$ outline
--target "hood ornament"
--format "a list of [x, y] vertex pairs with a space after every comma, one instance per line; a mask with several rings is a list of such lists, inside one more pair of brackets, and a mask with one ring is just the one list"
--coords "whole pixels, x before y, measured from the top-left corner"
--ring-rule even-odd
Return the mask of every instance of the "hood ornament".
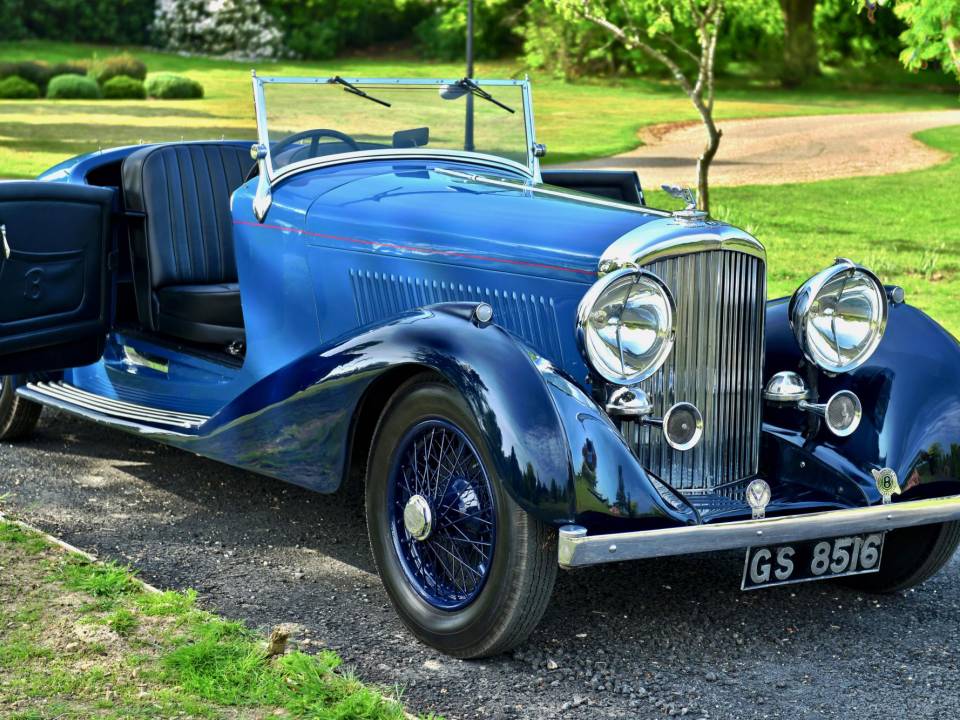
[[671, 196], [680, 200], [686, 203], [684, 209], [672, 212], [672, 216], [684, 224], [698, 224], [703, 222], [708, 216], [706, 212], [697, 209], [697, 202], [695, 193], [690, 188], [666, 184], [664, 184], [660, 187]]

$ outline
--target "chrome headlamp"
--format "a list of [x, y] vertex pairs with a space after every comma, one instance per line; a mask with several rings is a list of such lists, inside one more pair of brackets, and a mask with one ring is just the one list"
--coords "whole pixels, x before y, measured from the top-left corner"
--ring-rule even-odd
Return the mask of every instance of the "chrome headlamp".
[[806, 358], [824, 370], [833, 373], [848, 372], [860, 366], [871, 357], [883, 337], [888, 315], [888, 305], [885, 290], [877, 277], [872, 272], [845, 259], [838, 259], [835, 264], [812, 277], [794, 293], [789, 306], [790, 322], [797, 340]]
[[671, 293], [661, 280], [648, 272], [631, 268], [625, 268], [605, 276], [596, 282], [581, 301], [578, 310], [578, 338], [587, 362], [594, 371], [609, 382], [624, 385], [633, 385], [651, 376], [664, 362], [672, 349], [675, 335], [675, 305]]

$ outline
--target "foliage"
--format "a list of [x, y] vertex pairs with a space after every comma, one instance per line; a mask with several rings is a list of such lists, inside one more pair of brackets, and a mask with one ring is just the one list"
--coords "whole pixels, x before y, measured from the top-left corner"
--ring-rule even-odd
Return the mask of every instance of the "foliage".
[[104, 98], [109, 99], [145, 99], [147, 95], [145, 87], [143, 82], [135, 78], [120, 75], [111, 78], [102, 85], [102, 93]]
[[5, 99], [35, 99], [40, 97], [40, 89], [36, 84], [15, 75], [0, 79], [0, 98]]
[[100, 88], [94, 79], [85, 76], [69, 75], [61, 75], [51, 79], [48, 85], [46, 97], [50, 99], [96, 99], [101, 97]]
[[79, 60], [74, 60], [70, 61], [60, 62], [51, 66], [50, 71], [50, 77], [61, 75], [86, 75], [90, 67], [90, 62]]
[[283, 36], [273, 16], [267, 12], [258, 0], [169, 0], [158, 5], [153, 26], [155, 36], [163, 47], [172, 51], [251, 59], [280, 57], [286, 54], [283, 44]]
[[45, 63], [34, 61], [21, 61], [12, 63], [3, 63], [0, 67], [0, 78], [15, 76], [22, 78], [36, 85], [40, 90], [41, 94], [45, 93], [49, 80], [53, 77], [51, 68]]
[[815, 16], [815, 29], [821, 62], [831, 65], [841, 65], [868, 66], [876, 62], [878, 58], [896, 58], [901, 48], [897, 37], [905, 28], [904, 23], [891, 12], [877, 13], [872, 23], [850, 0], [819, 0]]
[[955, 0], [916, 0], [908, 1], [900, 0], [894, 7], [895, 14], [906, 23], [907, 27], [900, 37], [905, 47], [900, 57], [905, 66], [912, 70], [924, 69], [930, 61], [937, 61], [948, 71], [960, 78], [960, 4]]
[[148, 30], [153, 14], [156, 0], [0, 0], [0, 25], [3, 29], [3, 40], [14, 40], [30, 38], [140, 45], [148, 43], [149, 37]]
[[125, 53], [93, 62], [89, 72], [101, 86], [111, 79], [120, 76], [124, 76], [142, 81], [147, 77], [147, 67], [145, 63], [130, 54]]
[[[429, 14], [415, 26], [414, 31], [420, 53], [426, 57], [450, 60], [464, 58], [466, 50], [467, 0], [418, 0], [418, 4], [429, 10]], [[519, 48], [521, 43], [516, 31], [523, 16], [525, 2], [518, 0], [488, 0], [474, 3], [474, 56], [479, 59], [500, 57]], [[410, 6], [414, 0], [398, 0], [402, 6]]]
[[410, 40], [412, 28], [427, 15], [428, 9], [422, 2], [408, 2], [393, 0], [262, 0], [263, 6], [275, 19], [283, 33], [285, 46], [297, 56], [315, 59], [331, 58], [347, 50], [368, 47], [375, 44]]
[[204, 93], [203, 86], [198, 82], [190, 78], [169, 73], [159, 73], [148, 76], [145, 86], [148, 97], [163, 99], [198, 99], [203, 97]]

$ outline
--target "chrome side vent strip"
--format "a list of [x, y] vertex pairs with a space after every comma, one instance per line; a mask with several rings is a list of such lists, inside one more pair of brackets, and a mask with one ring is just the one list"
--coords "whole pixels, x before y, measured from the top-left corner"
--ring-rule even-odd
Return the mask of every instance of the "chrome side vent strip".
[[662, 279], [674, 295], [677, 306], [677, 339], [673, 352], [661, 370], [640, 385], [654, 404], [653, 413], [660, 416], [675, 402], [692, 402], [704, 416], [704, 435], [698, 447], [681, 453], [669, 447], [658, 430], [632, 421], [620, 424], [624, 435], [644, 466], [678, 490], [695, 493], [716, 491], [732, 498], [742, 498], [742, 489], [736, 483], [757, 473], [760, 443], [763, 346], [766, 291], [764, 261], [756, 256], [734, 251], [724, 250], [694, 253], [658, 260], [644, 267]]
[[87, 392], [63, 382], [48, 382], [28, 383], [24, 388], [30, 392], [31, 399], [36, 399], [42, 402], [44, 397], [53, 399], [65, 404], [111, 417], [139, 423], [172, 427], [188, 430], [195, 430], [210, 418], [206, 416], [164, 410], [113, 399]]

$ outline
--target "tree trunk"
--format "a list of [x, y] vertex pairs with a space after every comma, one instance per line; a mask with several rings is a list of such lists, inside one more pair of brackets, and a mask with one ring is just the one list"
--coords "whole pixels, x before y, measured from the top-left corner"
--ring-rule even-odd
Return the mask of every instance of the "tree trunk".
[[703, 153], [698, 159], [697, 165], [698, 183], [698, 209], [706, 212], [710, 212], [710, 202], [708, 178], [710, 166], [719, 148], [722, 132], [714, 123], [711, 112], [708, 117], [703, 118], [708, 137], [708, 141]]
[[[954, 65], [954, 70], [959, 80], [960, 78], [960, 38], [956, 38], [947, 41], [949, 52]], [[944, 21], [944, 31], [949, 30], [950, 26], [948, 22]]]
[[817, 0], [780, 0], [785, 22], [784, 47], [784, 59], [780, 82], [786, 87], [795, 87], [819, 74], [818, 51], [814, 27], [814, 14]]

